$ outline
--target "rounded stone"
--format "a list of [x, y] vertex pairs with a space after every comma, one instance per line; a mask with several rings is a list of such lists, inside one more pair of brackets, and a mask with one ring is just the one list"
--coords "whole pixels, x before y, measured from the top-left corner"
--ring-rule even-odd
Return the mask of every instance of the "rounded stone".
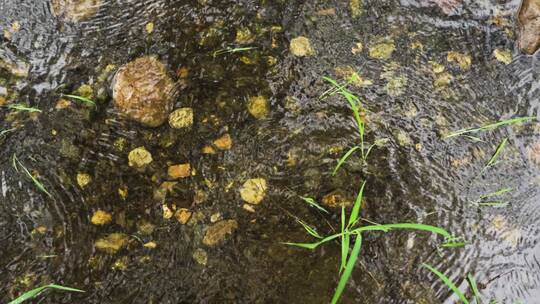
[[128, 163], [130, 167], [134, 167], [139, 168], [143, 167], [149, 164], [153, 161], [151, 153], [148, 151], [143, 147], [138, 147], [130, 152], [128, 156]]
[[86, 20], [91, 18], [95, 16], [99, 10], [102, 4], [102, 0], [51, 0], [51, 7], [53, 15], [64, 20], [74, 22], [78, 22]]
[[193, 124], [194, 117], [193, 110], [192, 108], [181, 108], [174, 110], [169, 116], [169, 124], [172, 128], [177, 129], [187, 128], [192, 126]]
[[300, 36], [291, 40], [290, 45], [290, 50], [293, 55], [300, 57], [304, 57], [314, 55], [314, 50], [312, 47], [309, 39], [305, 37], [301, 36]]
[[254, 179], [249, 179], [244, 183], [240, 189], [240, 194], [242, 199], [248, 203], [253, 204], [260, 204], [266, 195], [267, 188], [267, 183], [265, 179], [261, 178], [252, 178]]
[[126, 117], [149, 127], [156, 127], [161, 125], [166, 122], [173, 105], [173, 94], [175, 86], [173, 81], [168, 74], [165, 66], [154, 57], [149, 56], [136, 59], [120, 68], [115, 77], [113, 83], [113, 93], [114, 105], [117, 110]]

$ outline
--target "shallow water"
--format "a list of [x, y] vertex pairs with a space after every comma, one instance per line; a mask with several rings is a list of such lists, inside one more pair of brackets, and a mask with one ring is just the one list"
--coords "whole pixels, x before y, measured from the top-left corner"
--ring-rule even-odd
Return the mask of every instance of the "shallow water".
[[[53, 16], [48, 0], [0, 0], [0, 30], [11, 32], [1, 40], [0, 59], [10, 64], [29, 67], [28, 77], [16, 77], [0, 68], [0, 87], [6, 87], [9, 99], [42, 109], [42, 114], [13, 113], [7, 108], [0, 109], [0, 130], [16, 128], [0, 138], [0, 300], [4, 302], [33, 287], [52, 282], [84, 289], [84, 294], [49, 293], [42, 303], [328, 303], [339, 278], [339, 244], [333, 243], [312, 251], [283, 246], [284, 241], [310, 241], [293, 217], [297, 216], [327, 235], [339, 227], [339, 209], [326, 216], [303, 204], [298, 195], [320, 198], [338, 188], [353, 197], [363, 179], [367, 179], [365, 207], [361, 216], [378, 223], [417, 222], [443, 227], [468, 241], [466, 247], [436, 250], [442, 239], [422, 233], [402, 232], [366, 234], [360, 260], [342, 300], [346, 303], [454, 303], [457, 299], [420, 265], [428, 262], [444, 272], [465, 291], [467, 272], [487, 287], [482, 290], [485, 300], [496, 299], [502, 303], [533, 303], [540, 294], [539, 166], [538, 153], [531, 152], [540, 139], [538, 125], [506, 127], [480, 134], [481, 143], [462, 138], [441, 139], [448, 132], [513, 117], [538, 115], [540, 89], [538, 57], [521, 55], [514, 43], [514, 17], [519, 1], [450, 1], [440, 10], [433, 1], [364, 1], [361, 15], [354, 17], [348, 1], [125, 1], [105, 1], [95, 17], [79, 23], [64, 22]], [[190, 131], [173, 130], [167, 125], [150, 129], [124, 119], [112, 109], [110, 84], [113, 72], [120, 66], [142, 55], [157, 55], [179, 84], [175, 107], [193, 107], [196, 121]], [[336, 96], [320, 100], [319, 96], [330, 87], [321, 77], [340, 78], [335, 68], [350, 66], [373, 84], [351, 88], [365, 103], [368, 124], [367, 141], [384, 138], [390, 141], [373, 151], [367, 168], [356, 154], [334, 178], [330, 175], [340, 155], [357, 142], [356, 127], [345, 101]], [[221, 245], [209, 248], [200, 242], [215, 213], [239, 222], [239, 229]], [[245, 210], [238, 191], [244, 180], [261, 176], [269, 182], [269, 194], [253, 213]], [[71, 93], [85, 83], [93, 86], [96, 109], [75, 104], [64, 110], [54, 109], [61, 93]], [[163, 201], [156, 191], [167, 178], [167, 165], [189, 162], [197, 174], [179, 182]], [[113, 255], [95, 251], [94, 241], [114, 231], [131, 235], [129, 246]], [[235, 41], [237, 30], [246, 28], [256, 35], [252, 51], [213, 56], [215, 50], [239, 46]], [[163, 218], [162, 203], [188, 208], [201, 218], [184, 225]], [[500, 199], [510, 202], [506, 208], [480, 207], [470, 204], [482, 195], [505, 187], [514, 189]], [[151, 151], [154, 161], [143, 173], [128, 166], [127, 154], [140, 145]], [[250, 96], [267, 96], [271, 115], [259, 121], [245, 109]], [[290, 40], [301, 35], [310, 39], [315, 55], [301, 58], [289, 53]], [[233, 139], [232, 150], [205, 155], [200, 149], [227, 132]], [[13, 154], [43, 182], [51, 197], [43, 193], [11, 164]], [[396, 47], [388, 59], [372, 58], [369, 50], [384, 38]], [[115, 223], [100, 228], [89, 222], [97, 208], [112, 213]], [[482, 170], [503, 138], [510, 139], [498, 165]], [[447, 60], [450, 50], [470, 56], [470, 68]], [[506, 64], [494, 58], [495, 49], [512, 51], [512, 61]], [[192, 256], [199, 247], [208, 253], [207, 265], [199, 265]], [[88, 173], [93, 181], [83, 189], [77, 185], [76, 174]], [[146, 222], [155, 225], [153, 233], [142, 233]], [[154, 250], [141, 246], [152, 240], [158, 245]], [[112, 74], [103, 73], [108, 65], [115, 65]], [[119, 193], [119, 189], [129, 189], [125, 199]], [[148, 22], [155, 24], [152, 33], [147, 32]], [[350, 51], [361, 42], [362, 51]], [[335, 14], [322, 11], [334, 7]]]

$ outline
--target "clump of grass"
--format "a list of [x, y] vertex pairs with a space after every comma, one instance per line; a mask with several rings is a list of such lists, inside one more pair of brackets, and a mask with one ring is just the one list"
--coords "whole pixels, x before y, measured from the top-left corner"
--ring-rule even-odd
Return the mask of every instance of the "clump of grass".
[[61, 96], [69, 98], [87, 105], [96, 106], [96, 103], [92, 100], [88, 98], [82, 96], [67, 94], [61, 94]]
[[19, 167], [27, 177], [31, 179], [31, 180], [38, 189], [46, 194], [47, 196], [52, 197], [52, 195], [48, 192], [43, 184], [35, 177], [33, 175], [18, 159], [15, 154], [13, 154], [12, 159], [12, 164], [14, 168], [17, 172], [20, 172]]
[[460, 136], [466, 135], [469, 137], [471, 137], [470, 133], [476, 133], [491, 130], [503, 126], [511, 125], [524, 122], [528, 122], [536, 119], [536, 117], [519, 117], [515, 118], [503, 120], [493, 123], [488, 124], [477, 128], [471, 128], [459, 130], [443, 137], [444, 139]]
[[41, 113], [42, 112], [40, 109], [32, 107], [29, 107], [23, 104], [15, 103], [13, 104], [9, 104], [5, 106], [6, 108], [18, 111], [24, 111], [32, 113], [33, 112], [37, 112]]
[[24, 293], [15, 299], [8, 303], [9, 304], [19, 304], [24, 302], [37, 296], [46, 290], [49, 289], [65, 291], [74, 292], [85, 292], [85, 291], [78, 289], [73, 288], [59, 285], [55, 284], [47, 284], [49, 285], [42, 286], [31, 290]]
[[490, 193], [488, 193], [480, 196], [479, 199], [472, 203], [473, 204], [477, 206], [499, 207], [504, 207], [508, 206], [509, 203], [504, 201], [498, 200], [485, 200], [487, 199], [503, 195], [512, 191], [514, 189], [510, 188], [502, 188], [498, 190]]
[[[362, 247], [363, 233], [370, 232], [388, 232], [395, 229], [409, 229], [434, 233], [442, 236], [449, 240], [453, 238], [447, 231], [441, 228], [429, 225], [413, 223], [380, 224], [367, 221], [372, 225], [360, 226], [359, 223], [362, 218], [360, 216], [366, 182], [365, 180], [361, 185], [350, 213], [348, 217], [344, 205], [341, 209], [341, 227], [340, 232], [325, 237], [319, 234], [315, 229], [298, 219], [297, 220], [303, 227], [310, 236], [318, 240], [312, 243], [303, 243], [287, 242], [283, 244], [312, 250], [328, 242], [340, 240], [341, 246], [341, 261], [339, 267], [340, 278], [332, 299], [331, 303], [334, 304], [338, 302], [349, 280], [356, 263]], [[358, 130], [360, 141], [359, 145], [354, 146], [346, 152], [340, 159], [332, 174], [335, 174], [351, 155], [360, 149], [362, 154], [362, 158], [365, 163], [372, 148], [386, 141], [386, 139], [378, 140], [366, 149], [364, 144], [365, 128], [365, 122], [363, 116], [363, 110], [359, 98], [352, 93], [346, 88], [349, 83], [355, 79], [351, 78], [347, 84], [341, 85], [334, 80], [328, 77], [324, 77], [324, 80], [330, 83], [333, 87], [322, 94], [320, 98], [324, 98], [334, 94], [339, 94], [346, 99], [352, 111]], [[313, 199], [302, 197], [302, 199], [310, 205], [321, 210], [327, 211], [316, 203]], [[354, 244], [351, 249], [352, 242]]]
[[257, 47], [244, 47], [236, 48], [226, 47], [228, 48], [218, 50], [213, 53], [213, 57], [216, 57], [220, 55], [229, 54], [235, 53], [248, 51], [250, 50], [257, 49]]

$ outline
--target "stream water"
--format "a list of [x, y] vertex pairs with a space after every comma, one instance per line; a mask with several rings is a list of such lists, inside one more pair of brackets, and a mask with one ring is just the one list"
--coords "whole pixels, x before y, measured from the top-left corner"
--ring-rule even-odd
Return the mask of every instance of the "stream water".
[[[0, 98], [6, 102], [19, 103], [42, 110], [32, 113], [0, 107], [0, 139], [0, 302], [7, 302], [24, 291], [52, 282], [81, 289], [86, 293], [51, 292], [40, 296], [40, 303], [329, 303], [339, 279], [340, 246], [336, 241], [311, 251], [284, 245], [280, 242], [313, 242], [294, 218], [299, 218], [326, 235], [340, 229], [340, 209], [324, 214], [302, 202], [300, 195], [318, 199], [335, 190], [354, 198], [361, 182], [367, 180], [362, 218], [378, 223], [416, 222], [443, 227], [468, 243], [462, 248], [440, 248], [441, 238], [421, 232], [399, 231], [366, 234], [359, 261], [341, 303], [457, 303], [457, 298], [421, 264], [430, 263], [451, 278], [464, 291], [468, 290], [465, 278], [469, 272], [481, 283], [483, 300], [497, 299], [501, 303], [536, 303], [540, 295], [540, 174], [540, 127], [534, 123], [503, 127], [476, 134], [481, 141], [463, 137], [442, 138], [453, 131], [515, 117], [538, 116], [540, 89], [538, 56], [521, 55], [516, 45], [515, 17], [519, 0], [445, 1], [396, 0], [334, 1], [199, 0], [103, 1], [94, 16], [76, 23], [54, 15], [49, 0], [0, 0]], [[112, 106], [111, 80], [118, 67], [147, 54], [163, 62], [179, 87], [174, 108], [191, 107], [195, 122], [189, 130], [175, 130], [167, 124], [152, 129], [122, 118]], [[371, 152], [367, 166], [355, 153], [334, 177], [331, 173], [341, 155], [358, 142], [356, 126], [346, 101], [337, 95], [322, 99], [318, 97], [331, 87], [322, 77], [328, 76], [343, 82], [355, 71], [364, 81], [348, 86], [364, 103], [367, 124], [366, 141], [387, 140]], [[249, 178], [265, 178], [269, 187], [262, 203], [246, 208], [238, 189]], [[207, 228], [220, 219], [235, 219], [239, 227], [216, 247], [202, 244]], [[95, 242], [114, 232], [130, 236], [126, 246], [113, 254], [96, 250]], [[159, 188], [168, 179], [167, 167], [179, 163], [189, 163], [194, 171], [164, 192]], [[143, 171], [128, 166], [128, 152], [143, 145], [152, 154], [153, 162]], [[89, 88], [95, 107], [73, 103], [65, 109], [57, 105], [62, 94], [79, 94]], [[269, 106], [269, 114], [257, 120], [246, 108], [253, 96], [263, 96]], [[163, 205], [189, 209], [193, 214], [186, 225], [164, 216]], [[290, 42], [299, 36], [309, 39], [313, 53], [300, 58], [290, 52]], [[203, 154], [204, 147], [226, 133], [232, 137], [232, 149]], [[513, 190], [489, 200], [505, 201], [506, 206], [477, 206], [479, 197], [503, 188]], [[92, 225], [91, 218], [98, 209], [113, 216], [108, 226]], [[508, 142], [495, 165], [485, 168], [496, 148], [506, 137]], [[26, 167], [51, 195], [39, 190], [21, 167]], [[245, 51], [215, 54], [227, 48], [254, 47]], [[91, 178], [89, 183], [81, 187], [80, 174]]]

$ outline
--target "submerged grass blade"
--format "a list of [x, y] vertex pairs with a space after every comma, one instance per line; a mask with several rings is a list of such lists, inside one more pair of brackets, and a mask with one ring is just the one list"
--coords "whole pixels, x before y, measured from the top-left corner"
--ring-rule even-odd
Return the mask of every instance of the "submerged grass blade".
[[356, 238], [355, 243], [351, 252], [351, 254], [348, 260], [344, 270], [340, 278], [339, 282], [332, 299], [331, 303], [336, 304], [341, 296], [356, 264], [357, 259], [359, 255], [362, 243], [362, 238], [359, 233]]
[[332, 176], [334, 176], [340, 168], [351, 155], [357, 150], [361, 148], [360, 146], [355, 146], [350, 149], [339, 159], [338, 163], [334, 169], [332, 173]]
[[533, 120], [536, 120], [536, 117], [519, 117], [517, 118], [507, 119], [476, 128], [472, 128], [459, 130], [444, 137], [445, 139], [463, 135], [465, 134], [481, 132], [481, 131], [485, 131], [497, 128], [498, 127], [510, 125]]
[[0, 131], [0, 137], [3, 136], [8, 133], [12, 132], [16, 130], [16, 128], [10, 128], [12, 129], [7, 129]]
[[225, 54], [232, 53], [242, 52], [251, 50], [256, 49], [258, 48], [256, 47], [246, 47], [236, 48], [232, 48], [228, 47], [230, 48], [223, 49], [216, 51], [213, 53], [213, 57], [214, 57]]
[[76, 95], [64, 94], [62, 94], [63, 97], [67, 97], [77, 101], [79, 101], [85, 104], [90, 104], [88, 105], [96, 106], [96, 103], [90, 99], [88, 98]]
[[484, 168], [490, 167], [490, 166], [494, 165], [498, 157], [507, 144], [508, 140], [508, 138], [505, 138], [497, 147], [494, 153]]
[[476, 281], [472, 275], [468, 273], [467, 280], [471, 289], [476, 300], [476, 304], [481, 304], [481, 298], [477, 285]]
[[13, 155], [12, 162], [13, 160], [13, 165], [17, 172], [19, 172], [19, 166], [27, 176], [31, 179], [34, 184], [38, 189], [46, 194], [50, 197], [52, 197], [52, 195], [48, 192], [44, 186], [38, 179], [34, 177], [28, 169], [17, 159], [16, 155]]
[[357, 222], [361, 208], [363, 198], [363, 194], [366, 183], [366, 181], [365, 180], [362, 184], [356, 199], [352, 210], [349, 219], [347, 227], [352, 227], [353, 224]]
[[490, 193], [486, 194], [480, 196], [480, 199], [483, 199], [491, 197], [498, 196], [505, 194], [512, 191], [514, 189], [510, 188], [502, 188], [498, 190]]
[[316, 202], [313, 198], [305, 197], [300, 196], [300, 197], [303, 201], [307, 203], [311, 206], [316, 208], [323, 212], [328, 213], [329, 213], [328, 211], [318, 204]]
[[449, 278], [439, 271], [433, 267], [427, 264], [423, 263], [422, 266], [428, 269], [442, 280], [446, 286], [450, 288], [460, 299], [464, 304], [469, 304], [469, 302], [465, 297], [464, 295]]
[[312, 236], [316, 238], [322, 239], [323, 237], [318, 234], [317, 231], [310, 226], [306, 223], [299, 219], [296, 219], [298, 223], [302, 225], [305, 230]]
[[19, 111], [24, 111], [32, 113], [33, 112], [42, 112], [40, 109], [31, 107], [28, 107], [22, 104], [18, 104], [17, 103], [13, 104], [9, 104], [6, 106], [7, 108]]
[[480, 206], [497, 207], [504, 207], [508, 206], [509, 203], [508, 202], [498, 201], [487, 201], [483, 202], [478, 202], [477, 205]]
[[78, 289], [63, 286], [54, 284], [51, 284], [36, 288], [26, 292], [12, 301], [7, 304], [19, 304], [24, 302], [25, 301], [35, 297], [47, 289], [53, 289], [72, 292], [85, 292], [85, 291]]

